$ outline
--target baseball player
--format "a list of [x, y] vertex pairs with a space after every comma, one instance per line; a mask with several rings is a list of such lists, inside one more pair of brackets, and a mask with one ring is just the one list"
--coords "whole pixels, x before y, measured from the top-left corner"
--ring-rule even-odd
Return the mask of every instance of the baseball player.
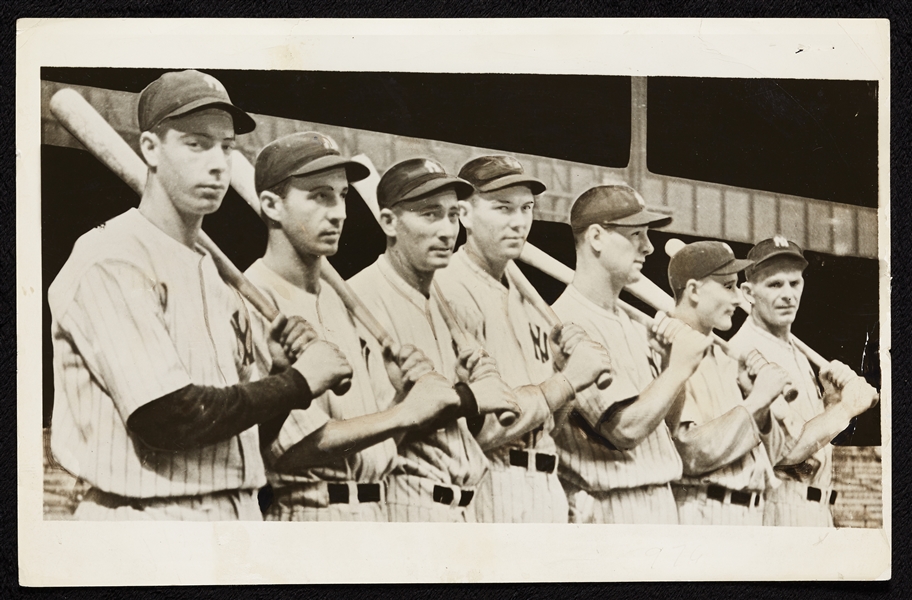
[[150, 170], [140, 205], [82, 236], [49, 290], [54, 350], [55, 404], [52, 425], [52, 451], [60, 465], [92, 485], [74, 514], [79, 519], [261, 520], [255, 493], [265, 482], [256, 426], [293, 408], [301, 408], [352, 373], [349, 365], [334, 346], [314, 339], [315, 334], [301, 319], [280, 317], [270, 327], [269, 347], [277, 374], [256, 381], [250, 318], [240, 295], [221, 280], [210, 255], [196, 243], [203, 217], [219, 208], [231, 177], [230, 155], [236, 136], [256, 127], [250, 116], [233, 105], [219, 81], [198, 71], [168, 72], [142, 91], [139, 100], [140, 149]]
[[679, 332], [672, 341], [668, 367], [659, 375], [644, 327], [632, 322], [616, 305], [622, 287], [637, 280], [646, 257], [654, 251], [648, 237], [648, 228], [669, 224], [670, 217], [647, 211], [640, 195], [627, 185], [597, 186], [583, 193], [572, 206], [570, 218], [576, 244], [577, 266], [574, 279], [553, 306], [560, 319], [578, 324], [596, 341], [605, 346], [610, 354], [614, 381], [605, 391], [589, 386], [558, 416], [554, 437], [560, 461], [559, 474], [567, 492], [571, 523], [677, 524], [677, 508], [669, 483], [681, 477], [682, 465], [664, 418], [701, 360], [710, 342], [708, 337], [690, 329]]
[[[770, 412], [770, 406], [788, 383], [788, 375], [779, 367], [769, 364], [760, 369], [746, 399], [742, 395], [738, 379], [745, 376], [738, 362], [713, 345], [686, 384], [682, 399], [669, 414], [667, 421], [683, 463], [683, 478], [672, 484], [681, 524], [700, 525], [763, 525], [762, 495], [768, 485], [777, 483], [767, 451], [782, 452], [785, 434]], [[669, 317], [657, 325], [657, 339], [674, 339], [676, 332], [688, 327], [707, 336], [715, 329], [725, 331], [731, 328], [733, 315], [739, 303], [738, 274], [752, 262], [736, 259], [728, 244], [716, 241], [701, 241], [684, 246], [671, 259], [668, 269], [669, 282], [677, 304]]]
[[804, 284], [803, 272], [808, 263], [798, 245], [780, 235], [757, 243], [747, 255], [755, 263], [745, 270], [747, 281], [740, 287], [752, 308], [751, 315], [731, 341], [731, 346], [741, 353], [756, 349], [767, 360], [784, 368], [799, 395], [787, 408], [803, 425], [789, 453], [775, 463], [775, 471], [782, 485], [766, 491], [764, 525], [833, 527], [830, 505], [836, 502], [837, 494], [832, 488], [832, 439], [848, 426], [851, 419], [868, 409], [877, 401], [877, 391], [841, 362], [833, 361], [816, 376], [807, 358], [797, 349], [791, 337], [791, 328], [799, 307]]
[[450, 380], [464, 399], [466, 408], [460, 413], [439, 419], [422, 431], [408, 432], [399, 446], [399, 463], [388, 479], [387, 501], [390, 521], [474, 522], [474, 510], [471, 506], [476, 486], [487, 469], [487, 460], [469, 429], [466, 416], [478, 417], [472, 406], [483, 398], [489, 405], [502, 395], [504, 407], [514, 400], [510, 390], [497, 374], [490, 357], [484, 360], [480, 352], [461, 353], [459, 370], [452, 338], [437, 302], [431, 298], [431, 288], [435, 271], [446, 266], [450, 260], [459, 226], [457, 200], [467, 198], [474, 192], [471, 184], [450, 175], [435, 161], [419, 158], [398, 163], [389, 169], [380, 180], [377, 191], [381, 226], [387, 238], [387, 250], [378, 260], [350, 280], [351, 286], [398, 344], [411, 344], [423, 351], [432, 361], [435, 369]]
[[[600, 359], [608, 362], [603, 348], [601, 353], [576, 345], [570, 365], [562, 347], [552, 351], [550, 338], [573, 339], [571, 325], [552, 335], [546, 318], [523, 298], [506, 272], [507, 265], [519, 255], [531, 227], [535, 197], [546, 189], [542, 182], [525, 174], [520, 162], [509, 156], [485, 156], [470, 161], [460, 170], [459, 177], [472, 183], [477, 192], [461, 203], [461, 220], [467, 231], [467, 242], [454, 255], [448, 267], [434, 276], [462, 324], [496, 360], [505, 381], [513, 388], [524, 414], [512, 427], [502, 428], [496, 419], [489, 416], [476, 437], [490, 461], [490, 470], [480, 486], [476, 504], [477, 519], [483, 522], [568, 522], [567, 499], [557, 475], [557, 459], [550, 433], [554, 426], [552, 414], [573, 397], [576, 389], [584, 389], [595, 381]], [[555, 373], [553, 352], [560, 352], [564, 370]]]
[[[357, 181], [369, 175], [366, 167], [342, 157], [333, 139], [313, 131], [287, 135], [265, 146], [256, 160], [255, 181], [268, 231], [267, 253], [246, 271], [248, 278], [269, 295], [284, 314], [303, 316], [322, 338], [338, 345], [353, 366], [352, 388], [342, 397], [330, 391], [315, 399], [309, 408], [291, 411], [273, 440], [261, 440], [275, 499], [265, 515], [270, 520], [332, 520], [387, 521], [385, 478], [392, 469], [397, 455], [395, 438], [426, 423], [446, 409], [459, 405], [459, 395], [441, 375], [425, 375], [434, 369], [428, 359], [410, 345], [400, 349], [397, 361], [386, 361], [395, 385], [396, 398], [375, 396], [363, 352], [384, 352], [373, 340], [361, 340], [350, 315], [334, 289], [320, 283], [321, 257], [336, 253], [346, 214], [345, 201], [350, 181]], [[268, 352], [257, 352], [266, 372], [270, 369]]]

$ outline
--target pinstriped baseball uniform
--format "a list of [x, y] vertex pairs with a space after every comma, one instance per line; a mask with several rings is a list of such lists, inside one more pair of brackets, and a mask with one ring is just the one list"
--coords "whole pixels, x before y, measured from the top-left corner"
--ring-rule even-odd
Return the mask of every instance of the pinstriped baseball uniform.
[[[390, 521], [474, 521], [474, 510], [459, 505], [463, 490], [472, 493], [487, 469], [487, 459], [468, 429], [464, 418], [460, 418], [435, 431], [418, 431], [408, 433], [398, 447], [398, 465], [389, 479], [387, 499]], [[384, 254], [374, 263], [349, 280], [352, 288], [398, 344], [411, 344], [419, 349], [432, 361], [436, 370], [451, 381], [455, 381], [456, 356], [450, 334], [436, 304], [425, 297], [397, 274]], [[371, 371], [376, 374], [380, 372], [378, 368]]]
[[[473, 261], [464, 245], [453, 257], [448, 267], [438, 272], [434, 277], [464, 328], [476, 338], [497, 362], [502, 378], [511, 387], [540, 383], [554, 374], [548, 338], [550, 328], [544, 316], [524, 300], [506, 275], [508, 286], [494, 279]], [[543, 406], [537, 413], [540, 418], [526, 426], [526, 432], [485, 452], [492, 466], [480, 487], [476, 507], [477, 520], [484, 522], [567, 522], [568, 508], [565, 494], [557, 477], [555, 456], [556, 448], [550, 436], [554, 421], [546, 402], [540, 396]], [[500, 430], [500, 440], [509, 439], [510, 431], [501, 429], [490, 417], [486, 426], [493, 426]], [[526, 462], [526, 466], [511, 465], [511, 451], [514, 463]], [[515, 451], [527, 452], [523, 457]]]
[[673, 485], [681, 524], [704, 525], [763, 525], [762, 494], [767, 487], [778, 485], [766, 446], [779, 447], [783, 433], [776, 420], [771, 417], [769, 429], [762, 433], [750, 412], [744, 407], [742, 393], [737, 382], [739, 364], [714, 345], [686, 384], [679, 422], [668, 425], [673, 429], [675, 442], [683, 461], [684, 476]]
[[[782, 484], [776, 488], [767, 491], [764, 518], [764, 525], [833, 527], [833, 522], [829, 504], [832, 481], [832, 445], [828, 444], [810, 458], [796, 466], [776, 466], [775, 470]], [[746, 352], [755, 349], [768, 361], [781, 367], [788, 372], [793, 386], [798, 390], [798, 397], [787, 406], [800, 421], [806, 422], [823, 413], [825, 409], [820, 388], [808, 359], [790, 342], [786, 342], [761, 329], [754, 323], [753, 318], [748, 318], [731, 341], [731, 346], [739, 352]], [[808, 490], [809, 485], [819, 491], [820, 500], [808, 500], [809, 496], [816, 498], [815, 490]]]
[[[349, 360], [353, 370], [352, 387], [344, 396], [337, 396], [330, 391], [315, 399], [307, 409], [293, 410], [286, 419], [275, 441], [263, 451], [266, 464], [271, 465], [294, 445], [321, 428], [331, 420], [345, 420], [379, 412], [389, 407], [390, 395], [383, 404], [375, 398], [362, 349], [362, 341], [343, 302], [330, 286], [323, 284], [318, 294], [312, 294], [289, 282], [273, 271], [260, 258], [244, 274], [273, 300], [283, 314], [301, 316], [313, 326], [319, 337], [337, 345]], [[382, 483], [392, 468], [397, 454], [395, 441], [389, 439], [349, 456], [328, 461], [299, 474], [282, 473], [267, 469], [267, 476], [275, 492], [275, 501], [267, 513], [268, 520], [333, 520], [386, 521], [386, 508], [381, 502], [358, 502], [356, 489], [348, 495], [349, 502], [331, 502], [325, 482]], [[268, 349], [262, 344], [256, 352], [260, 371], [269, 372], [271, 367]], [[258, 315], [253, 321], [259, 326], [269, 327]]]
[[[239, 295], [222, 281], [210, 256], [198, 247], [190, 250], [160, 230], [134, 208], [82, 236], [49, 290], [54, 350], [55, 398], [52, 425], [52, 448], [55, 458], [66, 469], [103, 492], [134, 499], [156, 499], [143, 516], [127, 509], [108, 514], [88, 496], [76, 517], [95, 518], [189, 518], [210, 519], [253, 518], [250, 506], [256, 509], [255, 490], [266, 483], [256, 427], [225, 441], [188, 451], [162, 452], [151, 450], [129, 433], [125, 421], [134, 410], [156, 399], [191, 384], [225, 387], [256, 377], [248, 312]], [[214, 493], [209, 499], [197, 497]]]
[[597, 432], [597, 426], [621, 403], [633, 399], [653, 381], [656, 371], [645, 328], [634, 323], [622, 311], [610, 312], [592, 302], [571, 284], [552, 306], [562, 322], [580, 325], [593, 340], [603, 345], [610, 353], [614, 377], [613, 383], [603, 391], [593, 385], [579, 393], [566, 409], [559, 412], [554, 437], [560, 460], [560, 475], [568, 496], [571, 522], [644, 524], [655, 523], [677, 523], [677, 510], [669, 482], [679, 479], [682, 473], [682, 463], [664, 421], [634, 448], [622, 451]]

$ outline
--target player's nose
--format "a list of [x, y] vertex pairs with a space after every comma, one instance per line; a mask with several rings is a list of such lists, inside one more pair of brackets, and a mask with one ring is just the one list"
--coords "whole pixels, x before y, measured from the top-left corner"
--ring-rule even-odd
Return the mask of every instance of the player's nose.
[[649, 238], [647, 230], [642, 237], [641, 250], [645, 256], [651, 255], [654, 251], [654, 246]]
[[230, 174], [231, 168], [231, 159], [229, 154], [226, 154], [220, 146], [214, 145], [207, 153], [207, 165], [209, 168], [210, 173], [219, 175]]

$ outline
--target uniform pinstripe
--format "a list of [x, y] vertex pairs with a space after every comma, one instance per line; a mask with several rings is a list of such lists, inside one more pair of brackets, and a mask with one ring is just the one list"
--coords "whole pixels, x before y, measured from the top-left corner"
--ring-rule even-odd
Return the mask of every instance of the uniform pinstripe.
[[[54, 350], [55, 394], [51, 444], [55, 459], [66, 469], [104, 492], [135, 499], [190, 497], [228, 490], [254, 490], [265, 483], [256, 427], [229, 440], [184, 452], [156, 452], [132, 437], [125, 420], [138, 407], [190, 384], [224, 387], [256, 377], [249, 314], [239, 295], [222, 281], [210, 256], [199, 248], [190, 249], [163, 233], [134, 208], [81, 237], [49, 290]], [[239, 512], [227, 509], [219, 518], [238, 518]], [[157, 513], [172, 519], [178, 513]]]
[[655, 378], [656, 372], [645, 329], [619, 311], [612, 313], [591, 302], [571, 284], [552, 307], [563, 322], [580, 325], [593, 340], [603, 345], [610, 353], [615, 381], [605, 390], [598, 390], [594, 385], [579, 393], [574, 401], [558, 415], [554, 437], [560, 460], [560, 476], [568, 495], [571, 522], [668, 523], [677, 521], [676, 506], [668, 483], [680, 478], [683, 465], [664, 422], [631, 450], [620, 450], [596, 432], [595, 428], [609, 411], [617, 407], [619, 403], [632, 399]]
[[[686, 385], [678, 424], [672, 424], [676, 446], [684, 459], [684, 476], [673, 485], [681, 524], [704, 525], [762, 525], [762, 508], [758, 504], [747, 507], [725, 500], [707, 498], [706, 485], [712, 484], [731, 490], [761, 494], [769, 486], [778, 485], [764, 442], [772, 439], [775, 446], [783, 434], [777, 422], [771, 418], [769, 431], [761, 432], [751, 414], [743, 407], [743, 397], [737, 382], [739, 364], [714, 346], [706, 355]], [[698, 462], [723, 465], [702, 473]]]
[[[362, 348], [362, 343], [352, 319], [340, 298], [332, 288], [323, 284], [318, 294], [312, 294], [292, 284], [273, 271], [260, 258], [246, 272], [247, 277], [271, 298], [283, 314], [301, 316], [313, 326], [319, 337], [337, 345], [348, 359], [353, 368], [352, 387], [342, 398], [330, 391], [315, 399], [307, 409], [291, 411], [274, 442], [264, 450], [266, 464], [271, 465], [293, 446], [322, 427], [330, 420], [345, 420], [379, 412], [389, 407], [392, 395], [380, 401], [375, 397]], [[384, 511], [353, 503], [349, 505], [330, 505], [315, 498], [304, 507], [312, 510], [287, 510], [282, 496], [286, 488], [294, 488], [296, 484], [319, 481], [372, 483], [381, 482], [392, 469], [396, 456], [396, 444], [391, 438], [347, 457], [333, 460], [296, 475], [268, 470], [267, 476], [275, 491], [276, 501], [266, 518], [294, 517], [309, 520], [367, 520], [373, 516], [379, 517]], [[262, 345], [257, 348], [257, 362], [262, 371], [269, 372], [269, 350]], [[254, 316], [254, 322], [260, 327], [269, 326], [260, 318]], [[256, 338], [265, 340], [265, 334]]]
[[[425, 485], [419, 482], [452, 486], [473, 491], [487, 469], [487, 459], [468, 429], [464, 418], [460, 418], [435, 431], [409, 432], [398, 446], [398, 464], [389, 480], [387, 501], [390, 511], [390, 520], [399, 521], [422, 520], [465, 521], [467, 511], [453, 504], [450, 508], [434, 502]], [[350, 285], [398, 344], [413, 344], [430, 359], [437, 370], [451, 381], [455, 381], [456, 357], [451, 337], [438, 307], [401, 278], [389, 263], [386, 255], [381, 255], [376, 262], [350, 279]], [[385, 378], [373, 377], [382, 386]], [[379, 361], [380, 357], [375, 354], [371, 359]], [[372, 373], [381, 372], [378, 366]]]
[[[807, 501], [807, 485], [813, 486], [826, 491], [832, 486], [832, 445], [828, 444], [802, 464], [792, 467], [776, 467], [776, 474], [786, 484], [767, 492], [764, 524], [790, 526], [833, 526], [832, 516], [827, 502]], [[753, 322], [753, 318], [748, 318], [731, 341], [731, 346], [741, 353], [756, 349], [766, 360], [783, 368], [788, 372], [793, 386], [798, 390], [798, 397], [787, 406], [800, 422], [806, 422], [823, 413], [825, 409], [821, 391], [811, 366], [806, 357], [790, 342], [786, 342], [761, 329]]]
[[[508, 286], [496, 281], [473, 261], [463, 246], [453, 257], [448, 267], [437, 273], [435, 278], [464, 328], [474, 336], [497, 362], [503, 380], [512, 387], [541, 383], [554, 373], [548, 339], [550, 329], [543, 315], [522, 299], [507, 275]], [[567, 522], [568, 509], [566, 498], [555, 471], [548, 473], [536, 470], [535, 452], [555, 456], [556, 449], [550, 433], [555, 425], [544, 398], [540, 397], [544, 406], [538, 412], [542, 417], [526, 425], [527, 432], [517, 436], [508, 430], [499, 432], [502, 440], [514, 437], [512, 441], [486, 451], [491, 467], [479, 491], [476, 506], [477, 519], [482, 522], [539, 522], [560, 523]], [[528, 467], [511, 466], [510, 449], [530, 451]]]

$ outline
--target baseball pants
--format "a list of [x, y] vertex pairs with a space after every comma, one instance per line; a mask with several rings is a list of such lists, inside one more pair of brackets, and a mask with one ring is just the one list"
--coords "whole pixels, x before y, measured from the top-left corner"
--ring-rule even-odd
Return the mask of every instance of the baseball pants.
[[436, 482], [422, 477], [410, 475], [393, 475], [388, 478], [387, 501], [389, 522], [431, 522], [454, 523], [475, 522], [475, 510], [471, 505], [475, 495], [474, 488], [461, 488]]
[[821, 489], [798, 482], [785, 480], [781, 480], [781, 485], [774, 489], [767, 490], [763, 521], [763, 525], [781, 526], [834, 527], [832, 514], [830, 510], [830, 501], [835, 499], [835, 493], [828, 489]]
[[672, 489], [678, 509], [679, 523], [683, 525], [712, 525], [763, 526], [764, 505], [761, 492], [740, 492], [717, 486], [679, 486], [673, 485]]
[[274, 488], [275, 497], [264, 518], [269, 521], [345, 521], [384, 522], [388, 520], [385, 501], [386, 483], [360, 483], [351, 481], [335, 482], [324, 482], [320, 481]]
[[677, 506], [669, 484], [652, 485], [633, 488], [621, 488], [609, 491], [590, 491], [576, 488], [564, 481], [569, 507], [569, 523], [620, 524], [678, 524]]
[[153, 520], [208, 521], [262, 521], [262, 515], [259, 508], [256, 490], [229, 490], [198, 496], [151, 498], [147, 499], [127, 498], [104, 492], [96, 488], [92, 488], [87, 491], [74, 514], [76, 520], [100, 521]]
[[[531, 451], [513, 452], [519, 464], [508, 464], [492, 459], [489, 471], [479, 485], [476, 503], [476, 517], [479, 522], [492, 523], [567, 523], [569, 511], [566, 495], [556, 472], [556, 457], [549, 454], [538, 454]], [[549, 461], [535, 461], [538, 456], [547, 457]]]

